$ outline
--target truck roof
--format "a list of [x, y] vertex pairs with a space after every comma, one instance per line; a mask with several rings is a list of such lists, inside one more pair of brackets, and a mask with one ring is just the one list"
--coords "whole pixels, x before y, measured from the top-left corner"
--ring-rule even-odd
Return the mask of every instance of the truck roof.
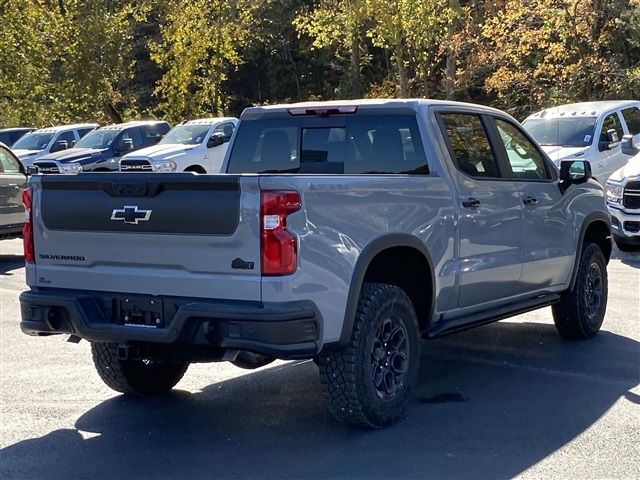
[[234, 117], [212, 117], [214, 118], [209, 118], [195, 119], [184, 122], [183, 124], [190, 125], [209, 125], [229, 121], [234, 121], [238, 119]]
[[604, 113], [607, 113], [621, 108], [625, 108], [635, 106], [640, 107], [640, 102], [636, 100], [624, 100], [622, 101], [614, 100], [612, 101], [602, 101], [584, 102], [568, 104], [552, 107], [532, 114], [527, 118], [554, 118], [568, 116], [591, 117], [597, 117]]
[[412, 98], [414, 99], [368, 99], [346, 100], [337, 100], [318, 102], [314, 101], [252, 107], [246, 108], [242, 113], [241, 118], [249, 116], [256, 116], [267, 113], [278, 113], [288, 111], [295, 109], [316, 109], [346, 107], [344, 108], [355, 107], [359, 109], [370, 109], [380, 108], [391, 109], [395, 108], [400, 109], [411, 109], [417, 111], [424, 106], [458, 106], [468, 108], [482, 109], [490, 112], [504, 114], [504, 112], [487, 106], [476, 104], [443, 100]]
[[96, 123], [80, 123], [82, 124], [58, 125], [60, 126], [47, 127], [35, 130], [31, 133], [57, 133], [70, 130], [81, 128], [96, 128], [100, 125]]
[[100, 130], [121, 130], [132, 127], [145, 125], [166, 124], [166, 121], [154, 120], [148, 120], [146, 121], [133, 121], [122, 123], [109, 125], [101, 127], [100, 126]]
[[7, 132], [22, 132], [20, 131], [26, 132], [30, 132], [36, 129], [29, 127], [10, 127], [8, 128], [2, 128], [0, 129], [0, 133]]

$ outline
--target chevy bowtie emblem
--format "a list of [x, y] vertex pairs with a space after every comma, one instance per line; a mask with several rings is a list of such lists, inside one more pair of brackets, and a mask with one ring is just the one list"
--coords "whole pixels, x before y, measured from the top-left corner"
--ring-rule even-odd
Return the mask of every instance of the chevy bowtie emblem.
[[141, 210], [136, 206], [125, 206], [121, 209], [114, 209], [111, 216], [111, 220], [116, 221], [124, 221], [124, 223], [133, 224], [137, 225], [140, 221], [149, 221], [152, 211], [153, 210]]

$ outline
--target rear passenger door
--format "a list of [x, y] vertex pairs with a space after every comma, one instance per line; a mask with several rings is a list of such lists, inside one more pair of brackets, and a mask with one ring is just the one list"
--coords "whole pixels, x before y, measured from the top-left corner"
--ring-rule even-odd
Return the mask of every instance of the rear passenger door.
[[518, 294], [524, 291], [519, 283], [522, 267], [520, 258], [521, 232], [523, 224], [523, 210], [519, 191], [515, 183], [504, 176], [501, 166], [489, 140], [490, 119], [486, 116], [474, 113], [441, 111], [437, 116], [453, 163], [452, 173], [457, 188], [459, 243], [458, 257], [460, 270], [459, 307], [464, 308], [504, 299]]
[[518, 188], [523, 209], [524, 224], [519, 234], [521, 238], [521, 256], [523, 264], [521, 283], [526, 292], [531, 292], [555, 285], [564, 284], [572, 267], [574, 250], [573, 237], [566, 201], [558, 187], [556, 170], [548, 162], [539, 148], [519, 126], [507, 119], [492, 117], [497, 154], [503, 165], [504, 175], [510, 178]]

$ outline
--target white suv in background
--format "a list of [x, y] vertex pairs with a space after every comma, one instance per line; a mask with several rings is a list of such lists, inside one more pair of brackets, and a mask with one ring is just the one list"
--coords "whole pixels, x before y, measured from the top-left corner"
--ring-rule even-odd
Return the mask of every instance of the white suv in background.
[[640, 101], [603, 101], [568, 104], [547, 109], [529, 116], [523, 123], [524, 128], [529, 132], [558, 167], [561, 160], [577, 159], [590, 161], [593, 176], [604, 185], [611, 174], [626, 164], [630, 157], [622, 152], [621, 141], [624, 135], [633, 135], [640, 141]]
[[169, 172], [174, 171], [182, 172], [211, 173], [219, 173], [232, 135], [238, 122], [237, 118], [229, 117], [219, 117], [186, 121], [176, 126], [156, 145], [123, 156], [120, 162], [120, 171], [132, 172], [139, 171]]
[[75, 143], [88, 133], [99, 127], [99, 125], [94, 123], [88, 123], [86, 124], [79, 124], [59, 126], [44, 128], [35, 130], [21, 137], [12, 147], [13, 151], [25, 168], [32, 166], [35, 161], [48, 154], [68, 149], [73, 147]]

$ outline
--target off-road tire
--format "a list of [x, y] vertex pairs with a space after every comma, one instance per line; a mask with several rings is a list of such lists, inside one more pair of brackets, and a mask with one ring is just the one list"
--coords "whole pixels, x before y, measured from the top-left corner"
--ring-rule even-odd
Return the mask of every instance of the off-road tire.
[[151, 360], [119, 360], [117, 354], [117, 343], [92, 343], [91, 347], [94, 364], [97, 371], [103, 382], [113, 390], [126, 394], [146, 396], [151, 395], [158, 395], [170, 391], [182, 378], [188, 367], [189, 363], [169, 363]]
[[[603, 252], [598, 245], [590, 242], [585, 242], [582, 251], [574, 288], [564, 293], [560, 302], [552, 306], [554, 322], [559, 333], [565, 338], [582, 339], [593, 337], [599, 331], [605, 316], [607, 302], [608, 288], [606, 262]], [[594, 291], [599, 289], [600, 293], [596, 295], [599, 299], [598, 307], [593, 307]]]
[[[416, 380], [420, 357], [419, 329], [415, 311], [412, 302], [402, 289], [388, 284], [364, 283], [360, 297], [350, 340], [346, 346], [338, 350], [319, 354], [318, 362], [322, 387], [330, 411], [337, 420], [343, 424], [370, 427], [378, 427], [391, 423], [403, 413]], [[380, 393], [375, 384], [374, 373], [378, 367], [372, 362], [380, 362], [388, 354], [400, 360], [406, 373], [398, 375], [404, 380], [393, 383], [398, 390], [387, 398], [383, 398], [388, 392]], [[388, 326], [398, 333], [398, 327], [402, 325], [404, 341], [399, 348], [406, 344], [405, 356], [386, 352], [387, 342], [383, 347], [379, 340], [381, 329]], [[407, 362], [405, 368], [403, 362], [405, 357]], [[389, 369], [390, 376], [395, 374]], [[374, 342], [379, 348], [374, 349]], [[403, 338], [396, 334], [395, 338]]]

